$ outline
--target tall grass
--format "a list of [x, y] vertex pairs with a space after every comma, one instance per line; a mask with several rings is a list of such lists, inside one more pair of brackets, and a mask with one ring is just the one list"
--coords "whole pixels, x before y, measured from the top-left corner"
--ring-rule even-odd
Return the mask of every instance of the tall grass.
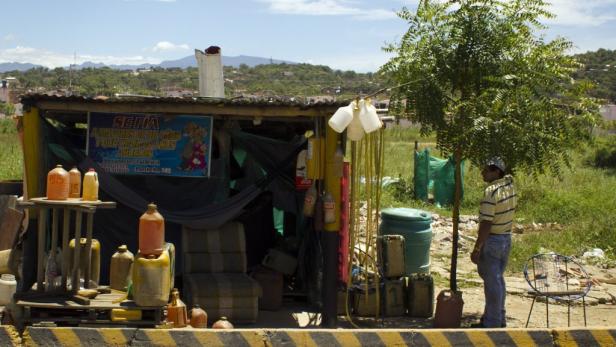
[[11, 119], [0, 119], [0, 180], [21, 179], [23, 174], [22, 153], [17, 134], [14, 121]]
[[[613, 258], [616, 247], [616, 219], [614, 215], [616, 208], [616, 177], [613, 171], [595, 168], [587, 165], [595, 150], [594, 146], [583, 146], [574, 154], [571, 169], [565, 169], [560, 179], [550, 174], [534, 177], [521, 173], [516, 174], [515, 180], [520, 202], [515, 217], [521, 224], [528, 225], [534, 223], [557, 223], [563, 226], [561, 231], [549, 229], [529, 232], [516, 237], [510, 259], [509, 270], [520, 271], [527, 258], [541, 250], [549, 250], [569, 255], [579, 255], [591, 248], [602, 248], [608, 256]], [[392, 129], [390, 134], [386, 132], [385, 176], [400, 177], [402, 182], [385, 189], [382, 199], [382, 208], [404, 206], [429, 210], [444, 215], [451, 216], [451, 209], [441, 208], [413, 199], [413, 159], [414, 141], [420, 141], [420, 148], [425, 146], [434, 147], [434, 138], [421, 138], [416, 129]], [[477, 214], [478, 206], [486, 184], [482, 181], [479, 168], [466, 164], [464, 175], [464, 196], [461, 206], [461, 214]], [[439, 155], [438, 151], [434, 150], [432, 155]]]

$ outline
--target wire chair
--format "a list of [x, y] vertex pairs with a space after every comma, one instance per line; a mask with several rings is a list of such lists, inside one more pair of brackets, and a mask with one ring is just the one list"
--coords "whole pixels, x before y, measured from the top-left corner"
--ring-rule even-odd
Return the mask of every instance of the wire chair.
[[529, 294], [533, 295], [533, 299], [525, 327], [528, 327], [534, 304], [538, 297], [545, 297], [546, 307], [546, 326], [549, 327], [549, 299], [567, 302], [568, 316], [568, 327], [570, 325], [571, 301], [581, 299], [584, 313], [584, 327], [587, 323], [585, 303], [585, 297], [590, 290], [592, 285], [591, 278], [583, 267], [571, 257], [553, 253], [547, 253], [545, 254], [538, 254], [529, 258], [524, 267], [524, 276], [531, 288]]

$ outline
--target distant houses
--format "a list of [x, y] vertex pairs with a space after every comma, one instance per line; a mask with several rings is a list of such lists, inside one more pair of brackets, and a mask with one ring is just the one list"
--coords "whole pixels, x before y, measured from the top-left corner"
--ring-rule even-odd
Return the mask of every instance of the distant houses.
[[10, 103], [15, 104], [19, 102], [18, 98], [21, 91], [19, 87], [19, 82], [16, 78], [12, 77], [5, 77], [0, 80], [0, 102], [6, 103]]

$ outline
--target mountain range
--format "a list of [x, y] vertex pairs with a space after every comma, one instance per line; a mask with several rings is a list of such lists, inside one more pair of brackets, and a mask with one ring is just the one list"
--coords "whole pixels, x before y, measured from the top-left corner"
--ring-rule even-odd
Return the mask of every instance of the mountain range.
[[[103, 63], [97, 63], [88, 61], [72, 67], [77, 69], [109, 67], [118, 70], [135, 70], [141, 68], [159, 67], [166, 68], [179, 68], [196, 67], [196, 60], [193, 54], [176, 60], [167, 60], [163, 61], [159, 64], [120, 65], [107, 65]], [[243, 64], [252, 67], [265, 64], [298, 64], [290, 61], [243, 55], [238, 56], [222, 56], [222, 62], [224, 66], [229, 66], [238, 67]], [[24, 71], [43, 66], [29, 63], [7, 62], [0, 64], [0, 72], [15, 71]], [[68, 65], [64, 68], [68, 69]]]

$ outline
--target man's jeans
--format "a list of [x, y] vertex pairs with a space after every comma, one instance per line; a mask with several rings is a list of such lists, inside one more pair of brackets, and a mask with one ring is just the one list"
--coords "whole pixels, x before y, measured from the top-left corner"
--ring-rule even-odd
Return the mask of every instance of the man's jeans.
[[503, 274], [507, 264], [511, 246], [511, 238], [510, 234], [500, 235], [491, 234], [483, 246], [478, 266], [478, 272], [484, 282], [485, 306], [482, 322], [483, 326], [488, 327], [501, 327], [506, 325], [505, 305], [506, 289]]

